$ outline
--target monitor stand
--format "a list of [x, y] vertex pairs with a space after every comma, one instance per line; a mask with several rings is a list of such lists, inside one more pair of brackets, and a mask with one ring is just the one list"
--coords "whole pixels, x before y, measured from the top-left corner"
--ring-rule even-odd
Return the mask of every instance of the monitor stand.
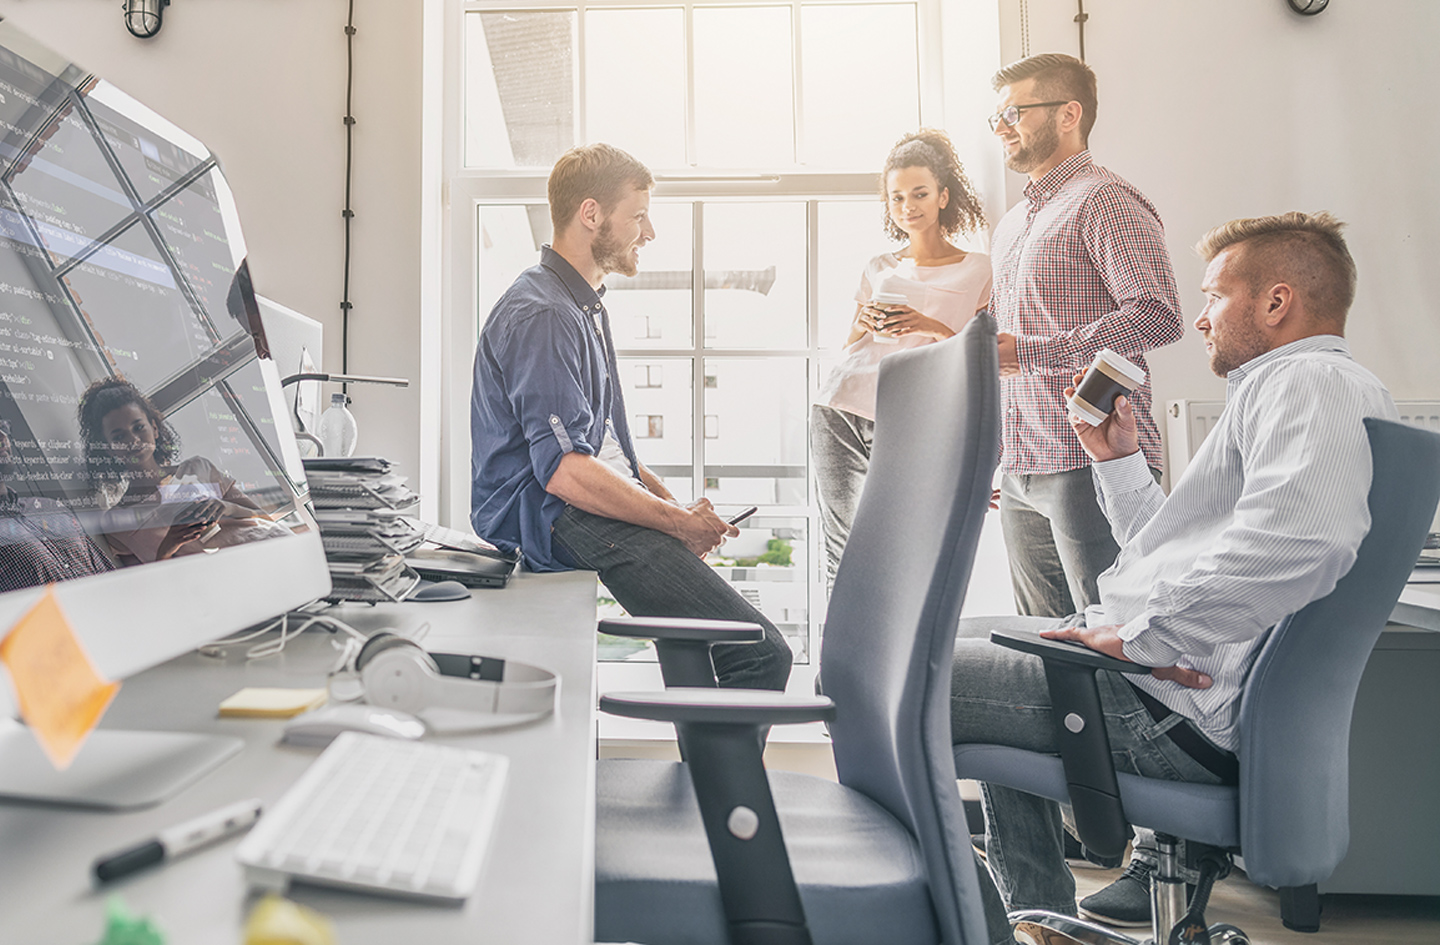
[[125, 810], [151, 806], [167, 799], [242, 750], [243, 740], [227, 736], [190, 733], [98, 729], [91, 733], [67, 770], [57, 772], [29, 730], [14, 720], [0, 720], [0, 802], [13, 800], [110, 810]]

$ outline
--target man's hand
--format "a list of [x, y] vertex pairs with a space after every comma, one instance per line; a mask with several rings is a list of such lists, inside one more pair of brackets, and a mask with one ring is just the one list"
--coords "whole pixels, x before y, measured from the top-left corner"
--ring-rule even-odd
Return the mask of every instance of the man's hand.
[[686, 509], [677, 510], [673, 518], [674, 528], [669, 532], [698, 556], [702, 557], [718, 548], [725, 538], [739, 535], [739, 528], [731, 525], [717, 515], [709, 499], [701, 498]]
[[1012, 333], [998, 332], [997, 338], [999, 357], [999, 373], [1001, 377], [1018, 376], [1020, 372], [1016, 339]]
[[[1102, 424], [1095, 426], [1067, 412], [1068, 418], [1085, 452], [1096, 462], [1103, 462], [1124, 457], [1139, 451], [1138, 427], [1129, 398], [1121, 396], [1116, 398], [1114, 409]], [[1075, 374], [1073, 381], [1074, 386], [1065, 389], [1065, 398], [1072, 398], [1084, 374]]]
[[[1120, 625], [1109, 625], [1092, 628], [1084, 627], [1072, 627], [1041, 631], [1040, 635], [1046, 639], [1081, 643], [1088, 648], [1120, 660], [1131, 662], [1123, 651], [1123, 642], [1119, 636]], [[1209, 676], [1193, 669], [1176, 666], [1151, 668], [1151, 675], [1159, 679], [1173, 681], [1188, 688], [1201, 689], [1209, 688], [1213, 681]]]

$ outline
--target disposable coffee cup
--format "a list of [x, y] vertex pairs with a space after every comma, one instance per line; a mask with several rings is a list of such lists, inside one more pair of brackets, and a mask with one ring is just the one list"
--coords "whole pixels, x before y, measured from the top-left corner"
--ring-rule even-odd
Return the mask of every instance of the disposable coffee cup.
[[1068, 403], [1070, 413], [1094, 426], [1102, 424], [1113, 410], [1116, 398], [1122, 396], [1129, 397], [1133, 390], [1142, 385], [1146, 378], [1145, 372], [1131, 361], [1109, 349], [1101, 349]]
[[[891, 306], [909, 305], [908, 299], [904, 294], [892, 291], [878, 291], [872, 294], [869, 304], [873, 307], [880, 308]], [[872, 332], [872, 336], [876, 342], [888, 344], [897, 343], [899, 339], [893, 336], [885, 335], [879, 332]]]

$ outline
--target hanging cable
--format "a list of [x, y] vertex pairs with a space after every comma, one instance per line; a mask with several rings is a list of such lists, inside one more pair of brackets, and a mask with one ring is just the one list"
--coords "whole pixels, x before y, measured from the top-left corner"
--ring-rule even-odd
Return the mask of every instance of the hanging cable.
[[1078, 24], [1079, 40], [1079, 58], [1083, 63], [1085, 60], [1085, 45], [1084, 41], [1085, 29], [1085, 24], [1089, 17], [1084, 11], [1083, 0], [1077, 0], [1078, 12], [1073, 21]]
[[[340, 306], [342, 313], [342, 355], [341, 373], [348, 373], [348, 340], [349, 318], [353, 306], [350, 299], [351, 241], [351, 225], [354, 215], [351, 203], [351, 193], [353, 158], [353, 130], [355, 122], [352, 106], [353, 80], [353, 41], [356, 31], [354, 24], [354, 0], [349, 0], [347, 23], [345, 27], [347, 66], [345, 112], [344, 121], [346, 136], [344, 197], [343, 217], [344, 221], [343, 293]], [[342, 392], [348, 393], [348, 384], [342, 384]]]
[[1030, 54], [1029, 21], [1029, 13], [1027, 0], [1020, 0], [1019, 6], [1020, 20], [1021, 58], [1028, 58]]

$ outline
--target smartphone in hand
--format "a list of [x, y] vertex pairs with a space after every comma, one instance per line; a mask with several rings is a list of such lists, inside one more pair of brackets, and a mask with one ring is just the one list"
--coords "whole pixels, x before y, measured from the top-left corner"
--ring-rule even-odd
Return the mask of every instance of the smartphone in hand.
[[751, 506], [728, 520], [728, 524], [733, 525], [737, 525], [754, 515], [758, 510], [758, 506]]

